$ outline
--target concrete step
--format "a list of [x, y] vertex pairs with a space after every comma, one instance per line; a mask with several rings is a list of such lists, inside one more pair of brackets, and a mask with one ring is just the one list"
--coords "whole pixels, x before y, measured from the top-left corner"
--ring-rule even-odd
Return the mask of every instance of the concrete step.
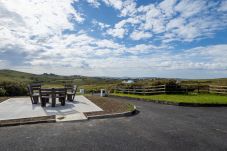
[[62, 115], [56, 115], [56, 122], [60, 122], [71, 121], [78, 121], [87, 120], [87, 117], [82, 113], [74, 113], [76, 114]]

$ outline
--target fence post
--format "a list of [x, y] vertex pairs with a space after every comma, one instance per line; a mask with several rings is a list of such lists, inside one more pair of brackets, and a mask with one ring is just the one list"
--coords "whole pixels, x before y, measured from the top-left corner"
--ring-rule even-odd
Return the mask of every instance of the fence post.
[[208, 92], [210, 95], [210, 85], [208, 85]]
[[188, 96], [188, 87], [186, 85], [186, 93]]
[[199, 86], [199, 82], [197, 86], [198, 90], [197, 93], [200, 93]]
[[166, 88], [166, 84], [164, 84], [164, 93], [167, 94]]

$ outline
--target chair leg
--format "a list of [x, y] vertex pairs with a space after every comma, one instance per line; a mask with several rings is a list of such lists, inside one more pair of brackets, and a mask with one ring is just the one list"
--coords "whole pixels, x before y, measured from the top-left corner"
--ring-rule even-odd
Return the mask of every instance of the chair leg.
[[75, 95], [74, 93], [72, 100], [73, 101], [74, 101]]
[[41, 105], [42, 107], [46, 107], [46, 99], [45, 98], [41, 98]]
[[37, 96], [33, 96], [33, 104], [38, 104], [39, 100], [39, 97]]
[[62, 106], [65, 106], [65, 98], [61, 98], [61, 102], [60, 100]]
[[31, 103], [34, 104], [33, 97], [31, 96], [30, 95]]
[[52, 107], [55, 107], [56, 103], [56, 99], [54, 98], [52, 98]]
[[72, 94], [67, 94], [67, 100], [69, 101], [73, 101], [73, 97]]

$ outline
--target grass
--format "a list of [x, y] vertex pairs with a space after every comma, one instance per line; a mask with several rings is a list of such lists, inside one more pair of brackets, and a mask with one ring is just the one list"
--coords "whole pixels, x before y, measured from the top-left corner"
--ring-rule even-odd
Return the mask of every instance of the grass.
[[208, 104], [227, 104], [227, 96], [218, 95], [214, 94], [194, 94], [184, 95], [168, 94], [150, 95], [142, 95], [128, 94], [114, 93], [113, 95], [117, 96], [126, 97], [142, 99], [144, 99], [148, 101], [155, 101], [153, 100], [165, 101], [177, 103], [191, 103]]

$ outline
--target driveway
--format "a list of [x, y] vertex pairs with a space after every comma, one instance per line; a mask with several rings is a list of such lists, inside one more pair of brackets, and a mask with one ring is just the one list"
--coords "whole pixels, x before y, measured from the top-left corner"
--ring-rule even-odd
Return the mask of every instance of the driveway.
[[54, 123], [28, 125], [9, 127], [0, 127], [0, 150], [60, 150], [65, 150], [104, 151], [121, 151], [125, 150], [132, 151], [136, 150], [141, 151], [145, 150], [149, 151], [154, 150], [173, 151], [180, 150], [189, 151], [199, 150], [204, 151], [213, 150], [227, 150], [227, 107], [212, 107], [208, 108], [204, 107], [181, 107], [169, 105], [164, 105], [140, 101], [122, 99], [122, 101], [133, 102], [137, 107], [140, 112], [139, 114], [129, 117], [107, 119], [91, 120], [80, 122]]

